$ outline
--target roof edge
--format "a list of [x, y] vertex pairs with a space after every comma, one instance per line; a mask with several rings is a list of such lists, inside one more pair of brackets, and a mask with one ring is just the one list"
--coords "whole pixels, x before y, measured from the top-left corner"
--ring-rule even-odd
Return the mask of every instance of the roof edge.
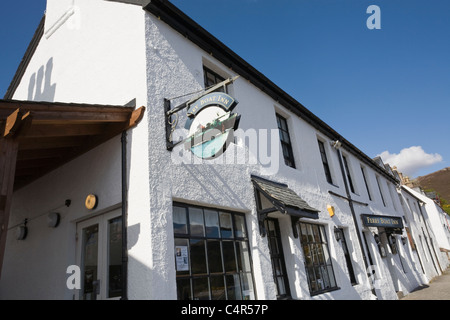
[[37, 48], [44, 33], [45, 21], [45, 14], [41, 20], [26, 51], [10, 84], [5, 94], [4, 99], [7, 100], [12, 99], [13, 96], [20, 83], [31, 60]]
[[167, 0], [144, 0], [143, 8], [147, 11], [163, 21], [175, 30], [228, 67], [249, 81], [263, 92], [295, 114], [332, 140], [338, 140], [351, 152], [359, 159], [367, 164], [394, 183], [399, 185], [399, 181], [385, 170], [381, 168], [368, 156], [333, 129], [299, 102], [279, 87], [228, 47], [175, 6]]

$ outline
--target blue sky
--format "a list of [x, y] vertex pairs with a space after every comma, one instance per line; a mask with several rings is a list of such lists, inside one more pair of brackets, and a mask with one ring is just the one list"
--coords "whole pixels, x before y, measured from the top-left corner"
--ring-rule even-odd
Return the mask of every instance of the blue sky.
[[[173, 3], [207, 30], [368, 155], [374, 157], [381, 154], [386, 161], [394, 164], [414, 178], [450, 166], [450, 41], [449, 0], [313, 0], [226, 0], [172, 0]], [[25, 0], [21, 1], [2, 1], [0, 5], [0, 69], [0, 96], [3, 96], [45, 10], [45, 0]], [[380, 7], [381, 29], [368, 30], [366, 22], [371, 15], [365, 12], [371, 4]]]

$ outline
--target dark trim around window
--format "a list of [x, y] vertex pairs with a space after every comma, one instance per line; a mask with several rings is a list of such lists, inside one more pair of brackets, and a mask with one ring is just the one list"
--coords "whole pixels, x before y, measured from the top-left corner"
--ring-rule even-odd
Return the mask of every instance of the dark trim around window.
[[238, 300], [257, 299], [249, 241], [245, 214], [229, 211], [174, 202], [173, 208], [174, 248], [178, 299], [183, 300]]
[[333, 182], [330, 169], [329, 166], [327, 156], [325, 149], [324, 142], [323, 142], [320, 140], [318, 140], [318, 143], [321, 157], [325, 175], [328, 183], [333, 184]]
[[286, 165], [293, 168], [296, 168], [295, 163], [292, 146], [289, 131], [287, 121], [284, 117], [276, 113], [277, 125], [279, 130], [280, 140], [282, 148], [282, 151], [285, 162]]
[[300, 222], [299, 224], [300, 234], [300, 242], [303, 250], [305, 267], [307, 278], [311, 296], [340, 289], [337, 284], [332, 263], [332, 260], [325, 231], [325, 227], [323, 225]]

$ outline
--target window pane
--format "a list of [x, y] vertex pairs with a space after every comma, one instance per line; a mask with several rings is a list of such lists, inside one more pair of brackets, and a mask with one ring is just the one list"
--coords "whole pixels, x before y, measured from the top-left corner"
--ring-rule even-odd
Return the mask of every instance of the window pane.
[[220, 220], [221, 234], [222, 238], [233, 238], [233, 230], [232, 223], [231, 214], [222, 212], [220, 212]]
[[223, 258], [225, 266], [225, 270], [227, 273], [230, 272], [235, 272], [237, 271], [236, 260], [235, 255], [234, 242], [230, 241], [224, 241], [222, 242], [223, 252]]
[[236, 253], [238, 261], [238, 271], [249, 272], [251, 272], [250, 258], [248, 246], [246, 242], [241, 241], [236, 243], [236, 248], [237, 252]]
[[241, 290], [240, 283], [239, 275], [237, 274], [233, 274], [235, 275], [227, 275], [226, 278], [227, 292], [228, 296], [228, 300], [242, 300]]
[[108, 251], [109, 259], [109, 271], [108, 294], [108, 298], [116, 297], [120, 297], [122, 293], [122, 218], [118, 217], [109, 221], [109, 229], [108, 233], [109, 237], [109, 253]]
[[307, 225], [305, 224], [300, 224], [301, 238], [301, 243], [307, 243]]
[[191, 236], [204, 236], [204, 227], [203, 214], [203, 210], [198, 208], [194, 208], [190, 207], [189, 210], [190, 231]]
[[286, 293], [286, 291], [284, 283], [284, 277], [278, 277], [276, 278], [277, 280], [278, 294], [281, 295], [285, 295]]
[[221, 250], [220, 241], [218, 240], [208, 240], [208, 244], [207, 242], [208, 248], [208, 260], [209, 272], [212, 273], [223, 273], [222, 255]]
[[243, 300], [251, 300], [255, 299], [254, 293], [253, 284], [251, 273], [241, 273], [241, 282], [243, 294]]
[[82, 260], [83, 285], [82, 292], [79, 292], [82, 294], [81, 299], [86, 300], [96, 300], [95, 287], [94, 283], [98, 278], [97, 274], [98, 270], [98, 236], [99, 228], [98, 224], [91, 226], [83, 229], [82, 238], [83, 244], [82, 249], [83, 251]]
[[177, 275], [189, 275], [189, 243], [188, 239], [175, 239], [175, 259]]
[[234, 216], [235, 220], [236, 228], [235, 233], [235, 237], [239, 238], [243, 238], [247, 237], [245, 223], [245, 216], [237, 215]]
[[222, 276], [215, 276], [210, 278], [211, 290], [211, 296], [212, 300], [225, 300], [226, 298], [224, 281], [224, 277]]
[[308, 244], [304, 244], [303, 247], [303, 249], [305, 257], [305, 264], [308, 266], [312, 265], [313, 261], [312, 262], [312, 257], [309, 245]]
[[190, 279], [177, 279], [177, 294], [178, 300], [192, 300], [191, 293]]
[[209, 300], [210, 297], [209, 294], [208, 278], [195, 278], [194, 277], [193, 282], [194, 300]]
[[191, 261], [191, 268], [192, 274], [206, 274], [207, 271], [206, 266], [206, 260], [205, 247], [204, 240], [195, 240], [191, 239], [190, 242], [190, 249], [191, 255], [190, 253]]
[[218, 212], [216, 211], [208, 210], [204, 209], [205, 218], [206, 232], [206, 236], [212, 238], [219, 238], [220, 236], [220, 230]]
[[174, 233], [187, 234], [187, 225], [186, 208], [173, 206], [173, 223]]
[[319, 226], [317, 225], [312, 225], [313, 236], [314, 240], [313, 241], [317, 243], [320, 243], [321, 241], [319, 230]]

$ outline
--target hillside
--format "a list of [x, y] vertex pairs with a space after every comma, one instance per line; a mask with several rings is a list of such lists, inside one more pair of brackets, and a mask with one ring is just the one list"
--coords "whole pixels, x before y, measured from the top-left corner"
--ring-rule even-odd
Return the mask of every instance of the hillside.
[[441, 198], [445, 199], [447, 203], [450, 203], [450, 167], [448, 167], [443, 169], [427, 175], [418, 177], [415, 181], [424, 189], [432, 189], [436, 191], [440, 194]]

